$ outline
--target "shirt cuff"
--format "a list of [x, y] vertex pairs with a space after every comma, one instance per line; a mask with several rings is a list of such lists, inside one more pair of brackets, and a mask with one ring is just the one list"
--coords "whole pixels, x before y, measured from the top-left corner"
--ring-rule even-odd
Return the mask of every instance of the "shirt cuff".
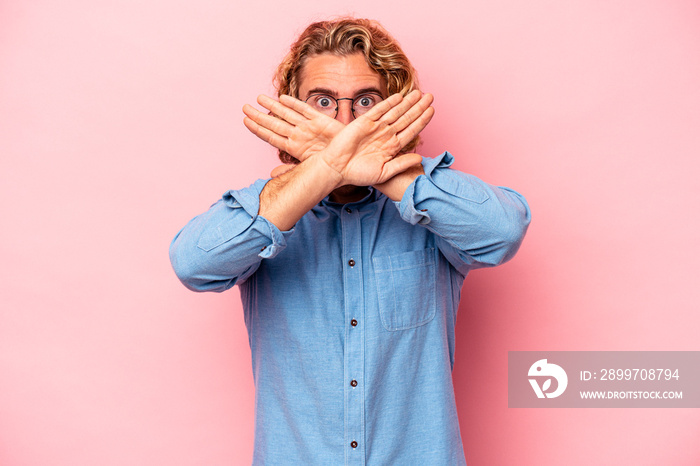
[[398, 209], [402, 219], [413, 225], [418, 224], [424, 225], [430, 223], [431, 219], [427, 209], [419, 209], [417, 206], [417, 192], [420, 191], [420, 184], [427, 182], [432, 182], [431, 178], [433, 171], [437, 168], [446, 168], [450, 166], [454, 163], [454, 157], [447, 151], [434, 158], [429, 158], [423, 157], [422, 163], [425, 174], [417, 177], [408, 187], [405, 191], [400, 202], [394, 202]]
[[473, 176], [449, 169], [454, 162], [454, 157], [447, 151], [434, 158], [423, 158], [422, 162], [425, 174], [417, 177], [407, 188], [400, 202], [395, 202], [402, 218], [409, 223], [426, 225], [431, 222], [431, 212], [429, 206], [433, 209], [432, 214], [440, 214], [436, 210], [445, 209], [441, 203], [430, 202], [436, 200], [445, 201], [454, 196], [474, 204], [484, 204], [490, 197], [482, 182]]
[[229, 208], [236, 209], [241, 209], [247, 213], [247, 217], [246, 221], [238, 223], [238, 231], [235, 235], [248, 229], [255, 231], [262, 237], [268, 239], [264, 243], [258, 255], [260, 258], [269, 259], [274, 257], [286, 247], [286, 239], [294, 232], [294, 228], [287, 231], [283, 232], [275, 225], [262, 216], [258, 215], [260, 194], [269, 179], [260, 179], [247, 188], [236, 190], [230, 190], [223, 194], [223, 201]]

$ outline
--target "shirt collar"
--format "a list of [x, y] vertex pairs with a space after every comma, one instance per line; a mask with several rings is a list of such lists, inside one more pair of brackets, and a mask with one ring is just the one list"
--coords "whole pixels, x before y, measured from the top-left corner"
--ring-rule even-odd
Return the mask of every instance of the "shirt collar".
[[337, 209], [341, 208], [347, 205], [348, 206], [356, 205], [358, 207], [367, 204], [371, 203], [377, 200], [378, 194], [377, 190], [371, 186], [369, 186], [367, 195], [361, 199], [356, 201], [344, 204], [345, 203], [340, 203], [334, 202], [330, 200], [330, 195], [325, 197], [320, 203], [320, 205]]

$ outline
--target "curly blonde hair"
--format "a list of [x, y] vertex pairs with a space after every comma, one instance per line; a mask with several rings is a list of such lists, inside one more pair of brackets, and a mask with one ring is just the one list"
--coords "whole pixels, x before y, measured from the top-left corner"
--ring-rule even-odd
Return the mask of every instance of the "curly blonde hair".
[[[319, 54], [328, 53], [344, 56], [363, 52], [368, 65], [386, 80], [388, 95], [399, 93], [405, 95], [418, 87], [417, 73], [395, 39], [376, 21], [366, 19], [342, 18], [337, 20], [316, 22], [309, 25], [292, 45], [289, 52], [277, 68], [274, 83], [279, 96], [284, 94], [299, 98], [298, 94], [302, 69], [308, 59]], [[418, 146], [421, 139], [417, 136], [402, 149], [402, 153], [411, 152]], [[279, 154], [280, 160], [285, 163], [295, 163], [299, 161], [280, 149]]]

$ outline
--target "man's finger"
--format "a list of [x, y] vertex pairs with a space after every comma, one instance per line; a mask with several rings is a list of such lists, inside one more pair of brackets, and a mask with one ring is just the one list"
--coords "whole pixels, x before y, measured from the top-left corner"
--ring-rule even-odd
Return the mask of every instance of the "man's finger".
[[245, 115], [259, 125], [279, 135], [287, 137], [294, 127], [285, 121], [270, 115], [261, 112], [250, 105], [247, 104], [242, 108]]
[[280, 103], [290, 108], [300, 114], [309, 119], [318, 118], [330, 118], [330, 117], [314, 109], [312, 106], [305, 102], [288, 95], [281, 95], [279, 98]]
[[401, 147], [405, 146], [407, 144], [425, 128], [432, 118], [434, 114], [434, 107], [429, 107], [414, 121], [404, 130], [397, 134]]
[[384, 114], [380, 119], [388, 124], [393, 123], [403, 115], [414, 105], [421, 100], [421, 92], [418, 90], [414, 90], [405, 96], [402, 101]]
[[257, 100], [259, 104], [276, 115], [293, 125], [297, 125], [307, 119], [306, 117], [289, 107], [280, 102], [265, 95], [260, 95]]
[[245, 127], [259, 138], [280, 150], [287, 151], [287, 145], [288, 139], [275, 133], [260, 125], [248, 117], [244, 117], [244, 123]]
[[419, 164], [422, 162], [422, 157], [416, 153], [409, 153], [407, 154], [399, 155], [384, 165], [381, 178], [377, 184], [380, 184], [388, 180], [394, 176], [405, 171], [410, 168]]
[[429, 108], [433, 101], [433, 96], [430, 94], [425, 94], [402, 115], [392, 123], [392, 127], [397, 133], [400, 132], [406, 128], [412, 123], [422, 116], [425, 111]]
[[386, 99], [382, 101], [375, 106], [362, 117], [370, 118], [370, 120], [375, 121], [382, 117], [383, 115], [402, 102], [404, 98], [401, 94], [397, 93], [390, 96]]
[[272, 170], [271, 175], [270, 173], [271, 178], [275, 178], [293, 169], [296, 165], [292, 164], [284, 164], [276, 167]]

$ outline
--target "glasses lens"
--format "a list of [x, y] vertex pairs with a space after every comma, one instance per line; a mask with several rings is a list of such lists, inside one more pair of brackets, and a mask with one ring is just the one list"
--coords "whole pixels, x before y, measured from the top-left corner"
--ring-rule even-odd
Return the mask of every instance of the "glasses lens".
[[382, 97], [380, 95], [373, 93], [369, 93], [361, 95], [354, 99], [353, 104], [353, 110], [356, 116], [362, 115], [366, 113], [370, 110], [378, 103], [382, 101]]
[[336, 111], [337, 106], [337, 102], [333, 97], [325, 95], [320, 94], [316, 94], [309, 97], [306, 102], [312, 106], [315, 109], [327, 115], [334, 116]]

